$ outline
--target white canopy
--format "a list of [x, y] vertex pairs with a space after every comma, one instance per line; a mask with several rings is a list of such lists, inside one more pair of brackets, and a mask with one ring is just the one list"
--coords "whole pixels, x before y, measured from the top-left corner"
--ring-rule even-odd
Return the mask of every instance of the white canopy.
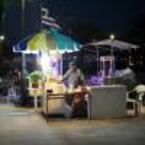
[[118, 48], [122, 50], [127, 50], [132, 48], [135, 49], [140, 48], [138, 47], [140, 46], [136, 45], [122, 41], [118, 40], [116, 40], [106, 39], [101, 41], [95, 42], [93, 42], [88, 45], [99, 46], [101, 45], [104, 46], [102, 45], [106, 46], [104, 45], [108, 46], [106, 45]]
[[143, 84], [139, 84], [141, 85], [136, 86], [134, 90], [138, 93], [143, 93], [141, 92], [145, 93], [145, 85]]

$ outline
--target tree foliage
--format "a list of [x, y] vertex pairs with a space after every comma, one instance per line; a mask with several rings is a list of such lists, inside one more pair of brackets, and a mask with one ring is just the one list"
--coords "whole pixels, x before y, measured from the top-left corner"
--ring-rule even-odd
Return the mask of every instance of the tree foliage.
[[133, 23], [132, 28], [130, 31], [129, 35], [128, 36], [129, 39], [136, 43], [141, 44], [139, 45], [145, 44], [145, 15], [142, 16], [136, 19], [137, 20]]
[[90, 23], [88, 22], [82, 21], [75, 17], [76, 18], [72, 18], [71, 21], [67, 22], [65, 22], [63, 23], [63, 27], [67, 32], [69, 35], [77, 39], [79, 42], [86, 43], [90, 42], [95, 39], [100, 40], [98, 39], [103, 39], [105, 35], [105, 33], [102, 29], [97, 26], [98, 25], [94, 23]]

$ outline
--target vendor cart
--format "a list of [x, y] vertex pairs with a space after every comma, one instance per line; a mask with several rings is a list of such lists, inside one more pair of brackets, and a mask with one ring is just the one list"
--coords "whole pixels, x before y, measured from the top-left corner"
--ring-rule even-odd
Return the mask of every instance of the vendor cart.
[[[48, 91], [46, 97], [46, 102], [47, 102], [45, 106], [45, 114], [44, 114], [47, 118], [47, 119], [53, 114], [59, 115], [57, 114], [59, 114], [64, 117], [69, 118], [87, 118], [91, 119], [91, 97], [89, 91], [85, 90], [86, 91], [76, 89], [76, 90], [60, 93], [53, 93]], [[61, 105], [61, 109], [60, 107]]]

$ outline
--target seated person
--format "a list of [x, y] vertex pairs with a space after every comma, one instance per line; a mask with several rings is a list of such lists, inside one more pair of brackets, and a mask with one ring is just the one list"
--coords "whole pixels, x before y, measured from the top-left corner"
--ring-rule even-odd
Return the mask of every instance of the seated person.
[[[79, 87], [80, 86], [84, 86], [85, 82], [84, 76], [80, 69], [78, 68], [77, 67], [76, 63], [74, 62], [70, 62], [69, 64], [69, 68], [67, 72], [64, 75], [62, 80], [60, 81], [62, 82], [66, 80], [68, 81], [68, 85], [69, 89], [75, 89]], [[73, 111], [72, 112], [72, 117], [81, 117], [82, 115], [81, 115], [84, 110], [85, 110], [86, 106], [84, 105], [86, 105], [84, 97], [84, 94], [80, 94], [82, 93], [78, 94], [70, 95], [66, 96], [66, 102], [71, 106]], [[84, 115], [85, 113], [82, 114]]]

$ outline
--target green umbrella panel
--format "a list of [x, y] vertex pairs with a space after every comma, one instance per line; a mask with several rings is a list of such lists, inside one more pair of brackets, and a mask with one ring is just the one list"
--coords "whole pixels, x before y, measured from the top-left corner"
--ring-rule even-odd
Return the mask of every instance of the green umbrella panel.
[[55, 42], [51, 36], [49, 35], [47, 35], [49, 34], [45, 32], [41, 32], [37, 34], [27, 43], [27, 49], [29, 49], [31, 51], [43, 51], [48, 52], [49, 48], [54, 49], [56, 49], [57, 46]]
[[28, 41], [27, 45], [27, 49], [29, 49], [31, 51], [45, 51], [47, 52], [54, 51], [58, 53], [70, 52], [77, 51], [80, 46], [81, 45], [69, 37], [66, 36], [62, 34], [55, 30], [51, 30], [49, 31], [43, 31], [37, 34]]

